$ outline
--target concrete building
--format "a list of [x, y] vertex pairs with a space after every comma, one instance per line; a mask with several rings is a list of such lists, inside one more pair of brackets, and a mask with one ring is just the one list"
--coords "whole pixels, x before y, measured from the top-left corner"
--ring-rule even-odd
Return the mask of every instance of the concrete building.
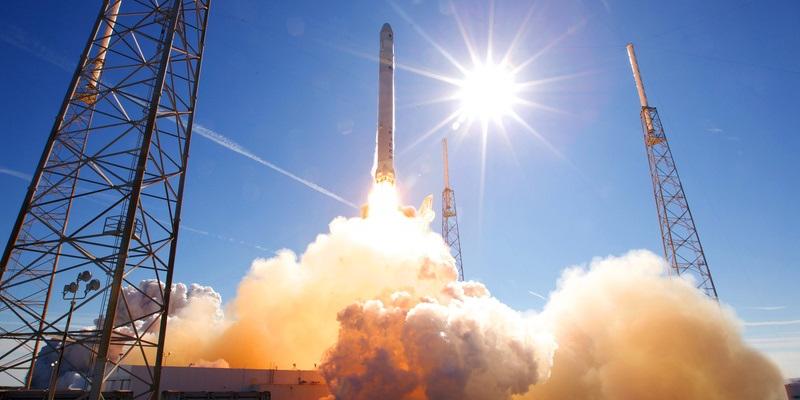
[[[162, 368], [161, 390], [167, 400], [214, 398], [219, 398], [266, 400], [317, 400], [330, 394], [328, 388], [319, 372], [315, 370], [238, 369], [232, 368], [174, 367], [170, 366]], [[129, 374], [119, 371], [107, 382], [104, 391], [123, 391], [130, 390], [134, 397], [146, 388], [135, 380], [131, 380]], [[139, 373], [134, 369], [142, 367], [132, 366], [134, 374]], [[267, 396], [259, 395], [269, 391]]]

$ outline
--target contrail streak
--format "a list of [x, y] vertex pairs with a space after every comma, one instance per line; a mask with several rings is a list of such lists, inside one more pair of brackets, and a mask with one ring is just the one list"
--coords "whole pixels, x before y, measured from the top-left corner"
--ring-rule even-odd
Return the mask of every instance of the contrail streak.
[[[232, 237], [218, 234], [191, 227], [184, 224], [180, 224], [180, 230], [187, 231], [197, 234], [213, 238], [221, 241], [250, 247], [262, 251], [274, 253], [275, 251], [260, 245], [248, 242]], [[32, 176], [26, 173], [11, 169], [0, 167], [0, 174], [14, 177], [27, 182], [31, 182]], [[98, 202], [101, 204], [110, 205], [110, 202], [105, 199], [101, 200], [97, 197], [104, 195], [102, 193], [98, 193], [94, 196], [87, 199]], [[167, 226], [169, 222], [162, 220], [157, 220]]]
[[195, 124], [194, 131], [203, 137], [212, 141], [219, 145], [246, 157], [261, 164], [314, 190], [354, 209], [359, 209], [355, 204], [347, 200], [325, 188], [315, 183], [294, 174], [254, 154], [250, 151], [232, 140], [218, 133], [199, 124]]
[[547, 298], [544, 296], [536, 292], [529, 290], [528, 289], [528, 293], [531, 294], [531, 295], [541, 299], [542, 300], [547, 301]]
[[775, 326], [796, 325], [800, 325], [800, 320], [776, 320], [774, 321], [770, 321], [744, 322], [744, 326], [748, 326], [752, 327], [759, 326]]
[[191, 232], [196, 234], [205, 236], [213, 238], [218, 240], [235, 244], [237, 243], [241, 245], [253, 248], [257, 250], [273, 253], [275, 253], [275, 251], [260, 245], [249, 242], [232, 237], [213, 233], [211, 232], [196, 228], [191, 227], [184, 224], [180, 224], [180, 229]]
[[18, 178], [22, 180], [29, 181], [32, 179], [32, 176], [26, 173], [6, 168], [0, 167], [0, 174], [3, 174]]
[[[237, 143], [226, 137], [214, 131], [196, 123], [193, 130], [200, 135], [228, 149], [238, 153], [274, 170], [316, 191], [355, 209], [360, 208], [353, 203], [317, 184], [300, 177], [274, 164], [259, 157]], [[68, 71], [69, 68], [59, 55], [37, 41], [29, 39], [29, 34], [10, 25], [7, 30], [0, 33], [0, 41], [4, 42], [29, 52], [36, 57]], [[22, 176], [15, 171], [0, 169], [0, 173], [30, 180], [30, 176]]]
[[782, 310], [787, 308], [787, 306], [783, 305], [779, 305], [781, 306], [756, 306], [746, 307], [747, 309], [763, 311], [773, 311]]
[[74, 69], [74, 63], [70, 62], [65, 58], [34, 38], [27, 32], [12, 24], [7, 24], [0, 33], [0, 41], [29, 53], [35, 57], [51, 64], [63, 70], [70, 72]]

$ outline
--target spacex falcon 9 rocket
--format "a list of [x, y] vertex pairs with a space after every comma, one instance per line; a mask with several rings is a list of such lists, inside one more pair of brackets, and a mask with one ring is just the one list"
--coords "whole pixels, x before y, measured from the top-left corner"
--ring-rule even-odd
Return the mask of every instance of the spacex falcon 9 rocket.
[[[380, 32], [379, 66], [378, 109], [376, 144], [374, 159], [374, 164], [372, 172], [376, 186], [386, 187], [388, 185], [392, 187], [392, 192], [396, 181], [394, 165], [394, 128], [395, 118], [394, 95], [394, 35], [390, 25], [385, 22]], [[401, 213], [407, 217], [420, 217], [431, 220], [433, 219], [432, 204], [432, 196], [428, 195], [423, 201], [422, 205], [416, 210], [412, 207], [398, 206]], [[368, 218], [370, 203], [361, 207], [361, 218]]]
[[395, 118], [394, 95], [394, 51], [393, 32], [389, 24], [385, 22], [380, 32], [379, 69], [378, 104], [378, 115], [375, 157], [373, 172], [376, 183], [387, 182], [391, 184], [395, 184], [394, 155], [394, 126]]

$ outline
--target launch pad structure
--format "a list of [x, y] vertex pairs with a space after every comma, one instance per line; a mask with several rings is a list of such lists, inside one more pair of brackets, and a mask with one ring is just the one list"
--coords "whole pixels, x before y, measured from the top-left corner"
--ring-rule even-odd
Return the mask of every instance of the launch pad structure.
[[641, 118], [645, 144], [658, 216], [664, 255], [670, 267], [670, 272], [679, 276], [689, 275], [694, 277], [697, 287], [711, 298], [718, 300], [718, 295], [695, 224], [657, 109], [649, 106], [634, 49], [633, 44], [629, 43], [627, 49], [641, 105]]
[[442, 138], [444, 182], [444, 188], [442, 194], [442, 228], [441, 232], [443, 238], [450, 249], [451, 253], [455, 260], [458, 273], [458, 277], [460, 281], [464, 281], [464, 276], [461, 245], [457, 216], [457, 211], [454, 192], [450, 185], [449, 176], [449, 163], [447, 145], [447, 138]]
[[[83, 386], [91, 399], [103, 398], [102, 388], [111, 375], [124, 371], [146, 389], [135, 398], [157, 398], [163, 356], [163, 349], [188, 156], [210, 0], [105, 0], [93, 25], [0, 261], [0, 376], [23, 389], [56, 389], [49, 379], [63, 379]], [[85, 272], [102, 283], [75, 303], [74, 309], [57, 297], [58, 289]], [[131, 304], [123, 288], [142, 292], [138, 282], [155, 281], [157, 290], [143, 294], [144, 303]], [[54, 353], [84, 352], [81, 365], [55, 365], [49, 361]], [[67, 321], [73, 313], [80, 321], [67, 328]], [[132, 363], [143, 367], [130, 369]]]

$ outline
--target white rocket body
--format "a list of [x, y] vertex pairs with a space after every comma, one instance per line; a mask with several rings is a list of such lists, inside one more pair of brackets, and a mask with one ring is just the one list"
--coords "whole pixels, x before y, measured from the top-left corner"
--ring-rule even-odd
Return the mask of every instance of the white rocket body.
[[387, 182], [394, 184], [395, 180], [394, 159], [394, 128], [395, 118], [394, 95], [394, 53], [393, 32], [390, 25], [387, 23], [382, 26], [380, 34], [379, 69], [378, 102], [378, 115], [376, 141], [375, 162], [373, 172], [376, 183]]

